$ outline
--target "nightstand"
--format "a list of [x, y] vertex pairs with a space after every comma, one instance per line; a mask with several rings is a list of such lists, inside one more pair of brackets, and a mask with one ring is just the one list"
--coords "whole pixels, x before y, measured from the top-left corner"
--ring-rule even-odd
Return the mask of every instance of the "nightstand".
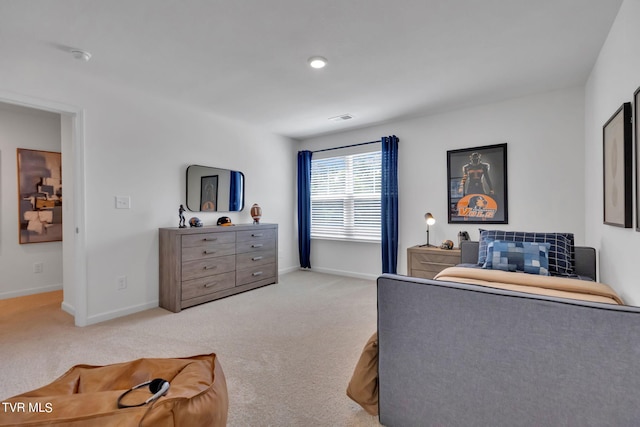
[[436, 247], [427, 247], [415, 246], [407, 249], [407, 257], [408, 267], [407, 272], [408, 276], [431, 279], [438, 273], [444, 269], [460, 263], [461, 255], [460, 249], [457, 248], [449, 250]]

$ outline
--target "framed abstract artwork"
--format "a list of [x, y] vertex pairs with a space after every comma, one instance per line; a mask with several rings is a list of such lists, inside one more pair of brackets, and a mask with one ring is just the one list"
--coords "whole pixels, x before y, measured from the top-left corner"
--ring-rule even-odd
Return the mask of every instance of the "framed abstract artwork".
[[507, 173], [507, 143], [499, 144], [447, 151], [448, 215], [448, 223], [487, 224], [508, 224]]
[[18, 197], [19, 223], [19, 244], [62, 241], [62, 182], [61, 153], [17, 148]]
[[603, 190], [604, 224], [627, 228], [632, 227], [632, 124], [631, 103], [624, 103], [609, 119], [603, 126]]

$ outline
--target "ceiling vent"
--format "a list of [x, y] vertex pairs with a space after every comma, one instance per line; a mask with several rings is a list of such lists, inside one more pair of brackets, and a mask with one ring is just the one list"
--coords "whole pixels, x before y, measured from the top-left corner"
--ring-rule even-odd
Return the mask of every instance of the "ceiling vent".
[[335, 122], [339, 122], [352, 119], [353, 117], [352, 115], [348, 114], [345, 114], [341, 115], [329, 118], [329, 120]]

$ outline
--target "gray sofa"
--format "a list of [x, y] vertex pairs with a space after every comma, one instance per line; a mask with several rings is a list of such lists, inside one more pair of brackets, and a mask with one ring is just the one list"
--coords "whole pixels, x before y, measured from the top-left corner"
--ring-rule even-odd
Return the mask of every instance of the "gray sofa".
[[549, 297], [477, 286], [385, 274], [378, 279], [379, 401], [379, 420], [385, 426], [640, 426], [640, 308]]

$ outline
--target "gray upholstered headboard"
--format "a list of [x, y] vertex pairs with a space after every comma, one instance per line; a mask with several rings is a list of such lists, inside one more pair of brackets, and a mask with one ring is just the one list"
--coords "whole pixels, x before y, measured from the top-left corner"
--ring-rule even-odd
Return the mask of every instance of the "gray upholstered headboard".
[[[596, 281], [596, 252], [594, 248], [582, 246], [575, 246], [575, 273], [580, 276], [584, 276]], [[460, 246], [461, 252], [461, 263], [466, 264], [477, 264], [478, 257], [479, 243], [478, 241], [462, 241]]]

